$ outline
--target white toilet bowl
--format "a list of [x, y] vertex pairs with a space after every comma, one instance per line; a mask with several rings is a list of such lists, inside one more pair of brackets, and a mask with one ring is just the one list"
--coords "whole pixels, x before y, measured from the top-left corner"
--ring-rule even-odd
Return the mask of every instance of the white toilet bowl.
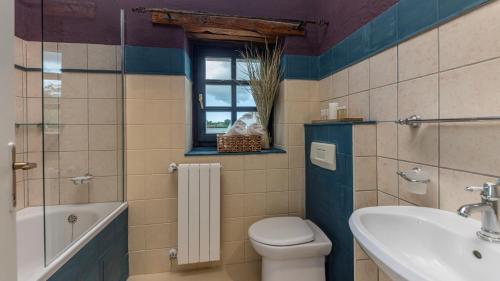
[[276, 217], [264, 219], [253, 224], [249, 229], [249, 236], [252, 244], [256, 252], [262, 256], [262, 281], [325, 281], [325, 256], [329, 254], [332, 247], [332, 243], [319, 227], [309, 220], [304, 220], [298, 217]]

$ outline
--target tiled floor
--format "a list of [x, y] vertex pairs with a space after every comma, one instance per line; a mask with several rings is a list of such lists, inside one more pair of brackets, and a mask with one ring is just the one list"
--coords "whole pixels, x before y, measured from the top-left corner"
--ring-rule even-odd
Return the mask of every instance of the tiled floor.
[[173, 272], [154, 274], [136, 275], [129, 277], [127, 281], [260, 281], [260, 265], [255, 263], [250, 266], [243, 264], [226, 265], [223, 269], [222, 267], [208, 269], [187, 271]]

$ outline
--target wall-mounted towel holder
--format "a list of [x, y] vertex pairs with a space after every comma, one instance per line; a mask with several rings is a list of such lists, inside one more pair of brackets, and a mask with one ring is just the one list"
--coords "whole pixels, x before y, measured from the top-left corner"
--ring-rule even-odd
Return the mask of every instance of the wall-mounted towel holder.
[[413, 128], [418, 128], [423, 123], [447, 123], [468, 122], [492, 121], [500, 121], [500, 116], [494, 116], [476, 117], [454, 118], [450, 118], [428, 119], [423, 119], [417, 115], [413, 115], [407, 118], [396, 120], [395, 123], [402, 125], [407, 125]]
[[408, 171], [403, 172], [401, 171], [396, 172], [399, 176], [408, 182], [409, 182], [408, 188], [411, 193], [422, 195], [427, 193], [427, 184], [431, 182], [426, 172], [421, 169], [421, 168], [416, 167], [412, 169]]

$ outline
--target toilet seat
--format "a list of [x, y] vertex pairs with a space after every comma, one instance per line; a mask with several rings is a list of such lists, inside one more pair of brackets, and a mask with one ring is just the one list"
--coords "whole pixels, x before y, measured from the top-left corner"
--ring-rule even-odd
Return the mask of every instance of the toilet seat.
[[308, 243], [314, 241], [314, 233], [307, 223], [302, 219], [298, 217], [275, 217], [273, 218], [268, 218], [257, 222], [252, 225], [249, 230], [249, 237], [255, 241], [266, 245], [275, 246], [287, 246], [298, 245]]

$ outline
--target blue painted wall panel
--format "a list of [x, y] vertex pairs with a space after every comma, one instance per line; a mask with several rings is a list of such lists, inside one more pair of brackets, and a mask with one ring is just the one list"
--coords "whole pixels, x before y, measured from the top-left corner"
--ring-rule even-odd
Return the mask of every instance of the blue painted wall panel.
[[125, 210], [94, 238], [90, 241], [49, 279], [49, 281], [122, 281], [127, 279], [129, 273], [128, 256], [128, 210]]
[[[306, 172], [306, 217], [318, 225], [332, 241], [333, 245], [332, 253], [327, 258], [326, 269], [327, 281], [349, 281], [354, 280], [354, 264], [353, 237], [348, 225], [348, 220], [353, 210], [353, 186], [352, 137], [352, 124], [336, 124], [332, 125], [305, 125]], [[309, 157], [311, 144], [315, 141], [337, 144], [337, 171], [330, 171], [311, 164]]]
[[172, 48], [159, 48], [135, 46], [125, 46], [125, 69], [126, 73], [139, 74], [150, 74], [173, 75], [184, 75], [191, 79], [191, 62], [189, 57], [186, 53], [184, 49]]

